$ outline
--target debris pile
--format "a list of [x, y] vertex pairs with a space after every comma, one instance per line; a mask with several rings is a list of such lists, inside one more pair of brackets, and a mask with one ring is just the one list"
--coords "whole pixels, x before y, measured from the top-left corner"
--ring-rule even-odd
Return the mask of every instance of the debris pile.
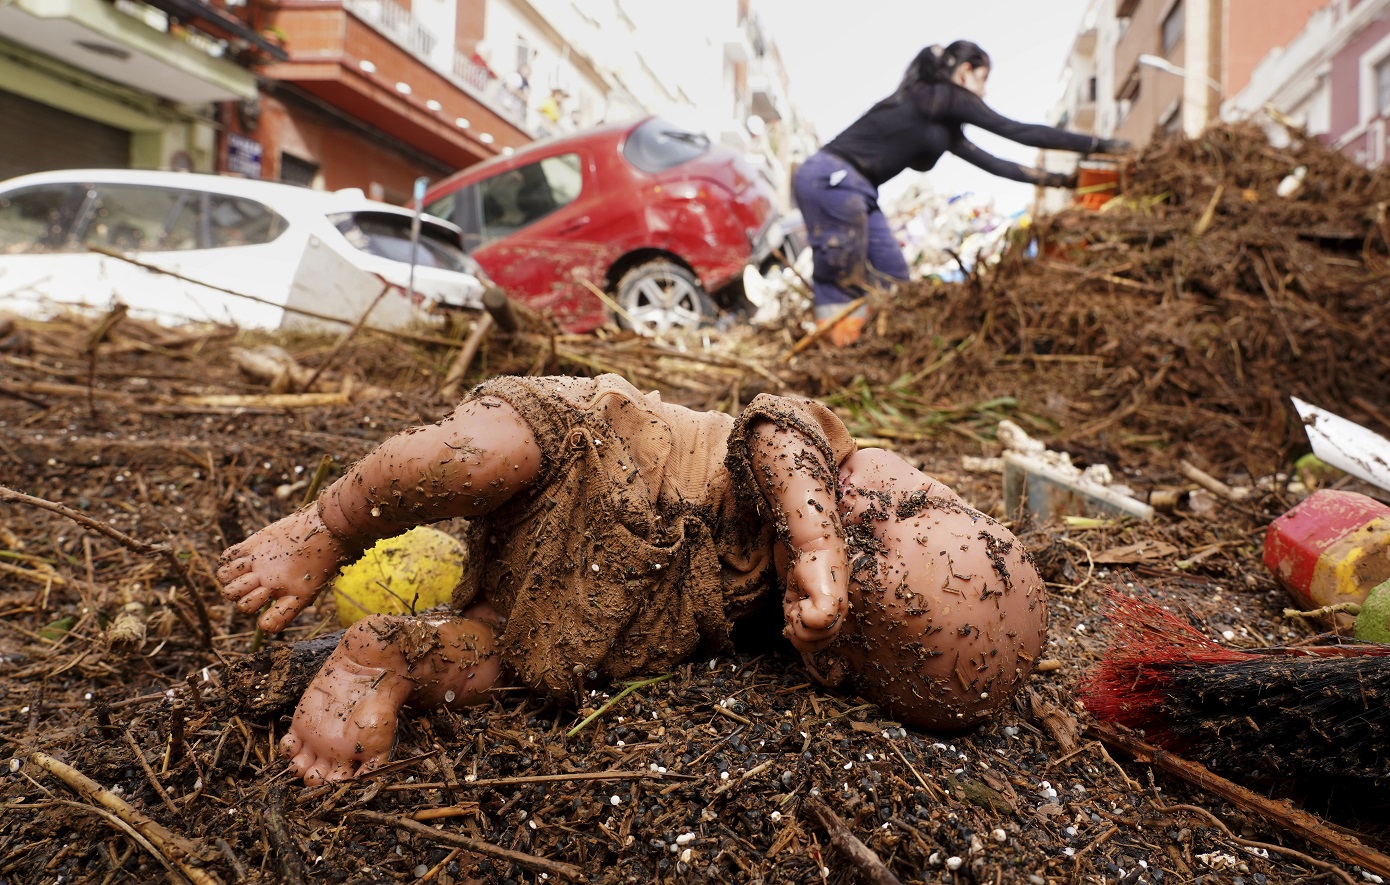
[[[972, 273], [961, 285], [913, 284], [897, 294], [852, 361], [833, 353], [802, 362], [809, 394], [831, 395], [860, 375], [872, 389], [907, 389], [924, 401], [986, 400], [1023, 390], [1048, 391], [1045, 400], [1026, 404], [1057, 436], [1117, 450], [1162, 446], [1261, 476], [1306, 442], [1287, 398], [1292, 393], [1370, 426], [1390, 427], [1390, 390], [1382, 383], [1390, 368], [1382, 331], [1390, 326], [1388, 285], [1390, 174], [1366, 170], [1311, 138], [1298, 136], [1288, 148], [1276, 149], [1253, 123], [1215, 127], [1199, 139], [1158, 141], [1129, 162], [1121, 195], [1096, 212], [1075, 208], [1035, 224], [1036, 259], [1017, 247], [993, 270]], [[1292, 195], [1279, 197], [1279, 185], [1299, 166], [1307, 170]]]

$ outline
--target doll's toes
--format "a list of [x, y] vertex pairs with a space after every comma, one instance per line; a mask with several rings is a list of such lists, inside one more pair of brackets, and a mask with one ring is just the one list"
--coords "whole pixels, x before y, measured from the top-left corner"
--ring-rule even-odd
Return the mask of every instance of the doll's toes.
[[255, 574], [247, 572], [230, 579], [219, 578], [223, 584], [222, 593], [224, 597], [233, 600], [239, 600], [247, 594], [261, 586], [260, 578]]
[[279, 752], [282, 757], [293, 760], [299, 755], [303, 747], [303, 740], [293, 731], [289, 731], [282, 739], [279, 744]]
[[244, 576], [251, 570], [254, 560], [250, 557], [239, 555], [237, 548], [230, 548], [220, 561], [215, 573], [218, 580], [225, 585], [237, 578]]
[[259, 619], [258, 623], [262, 630], [272, 633], [278, 633], [290, 624], [303, 608], [307, 607], [308, 601], [291, 596], [286, 596], [278, 599]]
[[245, 614], [251, 614], [259, 610], [270, 598], [271, 589], [259, 586], [241, 596], [234, 604], [239, 611]]
[[357, 770], [357, 765], [352, 759], [335, 764], [328, 772], [326, 776], [326, 781], [331, 782], [346, 780], [354, 777]]

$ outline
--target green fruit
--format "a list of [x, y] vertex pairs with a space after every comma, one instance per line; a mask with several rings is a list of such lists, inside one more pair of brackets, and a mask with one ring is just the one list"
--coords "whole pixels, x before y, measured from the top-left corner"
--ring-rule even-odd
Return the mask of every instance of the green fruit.
[[422, 611], [447, 603], [462, 578], [467, 558], [466, 547], [455, 538], [437, 529], [421, 526], [398, 536], [381, 540], [355, 562], [343, 568], [333, 585], [339, 623], [345, 628], [370, 613], [405, 614]]
[[1373, 588], [1363, 603], [1354, 623], [1354, 637], [1360, 640], [1390, 645], [1390, 579]]

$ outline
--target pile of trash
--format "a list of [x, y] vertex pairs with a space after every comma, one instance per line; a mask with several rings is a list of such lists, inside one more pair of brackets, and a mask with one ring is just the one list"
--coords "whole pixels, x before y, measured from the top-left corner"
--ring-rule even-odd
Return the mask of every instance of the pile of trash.
[[1014, 395], [1053, 444], [1069, 442], [1140, 455], [1158, 450], [1259, 476], [1275, 471], [1308, 443], [1289, 398], [1293, 394], [1371, 428], [1390, 428], [1390, 362], [1381, 331], [1390, 327], [1390, 223], [1386, 217], [1390, 174], [1370, 171], [1300, 132], [1280, 149], [1253, 123], [1216, 126], [1199, 138], [1160, 140], [1130, 159], [1124, 171], [1122, 193], [1099, 212], [1073, 208], [1034, 223], [1031, 242], [1009, 249], [997, 266], [974, 270], [959, 284], [923, 281], [903, 288], [871, 329], [853, 362], [837, 354], [808, 355], [800, 367], [814, 395], [830, 395], [849, 384], [910, 392], [918, 401], [961, 403]]
[[884, 207], [895, 236], [902, 247], [913, 279], [927, 279], [945, 282], [959, 282], [977, 266], [990, 266], [1001, 258], [1010, 239], [1009, 230], [1026, 228], [1032, 220], [1023, 210], [1007, 216], [996, 209], [992, 198], [970, 192], [946, 195], [933, 191], [923, 175]]

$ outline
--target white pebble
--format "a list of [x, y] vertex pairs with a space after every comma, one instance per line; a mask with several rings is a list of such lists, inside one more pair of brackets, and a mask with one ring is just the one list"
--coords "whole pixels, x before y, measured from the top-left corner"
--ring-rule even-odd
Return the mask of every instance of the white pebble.
[[688, 848], [680, 853], [680, 861], [684, 863], [689, 863], [694, 853]]
[[940, 856], [938, 852], [933, 852], [928, 859], [928, 863], [933, 866], [940, 865], [941, 861]]
[[1005, 843], [1008, 838], [1006, 831], [1001, 828], [996, 828], [991, 833], [992, 838], [997, 842], [1001, 843]]
[[1222, 634], [1223, 639], [1229, 641], [1234, 639], [1235, 635], [1234, 631], [1228, 629], [1223, 631]]
[[615, 806], [619, 806], [621, 804], [621, 800], [619, 796], [615, 795], [610, 797], [610, 801], [611, 805]]
[[960, 868], [964, 861], [958, 856], [951, 856], [946, 859], [945, 864], [947, 868], [954, 871]]
[[536, 821], [533, 819], [527, 822], [530, 829], [535, 830], [537, 829]]
[[680, 834], [676, 838], [676, 844], [684, 846], [695, 840], [696, 836], [693, 832], [688, 832]]
[[445, 699], [446, 703], [451, 703], [455, 700], [456, 696], [455, 692], [452, 690], [450, 690], [445, 692]]
[[596, 562], [591, 565], [591, 570], [596, 573], [600, 571], [600, 567]]
[[22, 764], [20, 758], [11, 758], [9, 766], [11, 772], [15, 773], [19, 771]]
[[720, 780], [727, 780], [729, 777], [729, 771], [722, 771], [720, 774]]
[[771, 821], [776, 822], [780, 821], [782, 816], [781, 811], [775, 810], [770, 813], [769, 817]]
[[853, 763], [851, 760], [850, 762], [846, 762], [843, 766], [844, 770], [848, 770], [852, 769]]

